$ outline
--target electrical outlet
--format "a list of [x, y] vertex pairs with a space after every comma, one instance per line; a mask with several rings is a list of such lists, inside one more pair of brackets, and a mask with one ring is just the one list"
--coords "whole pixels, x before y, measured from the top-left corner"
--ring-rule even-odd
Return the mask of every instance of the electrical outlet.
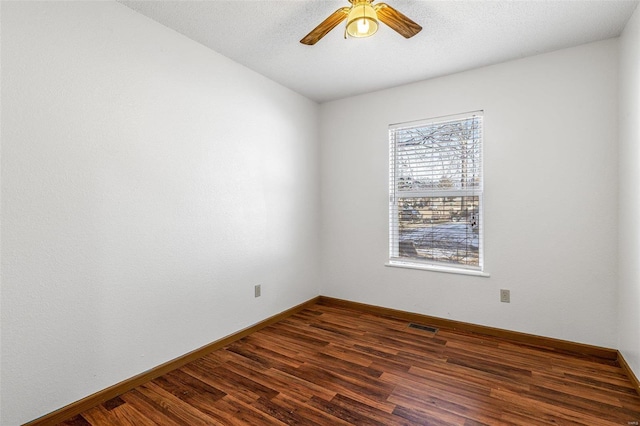
[[261, 296], [261, 284], [260, 286], [259, 284], [254, 286], [254, 297], [256, 297], [256, 298]]
[[510, 290], [506, 289], [501, 289], [500, 292], [500, 301], [504, 303], [510, 303]]

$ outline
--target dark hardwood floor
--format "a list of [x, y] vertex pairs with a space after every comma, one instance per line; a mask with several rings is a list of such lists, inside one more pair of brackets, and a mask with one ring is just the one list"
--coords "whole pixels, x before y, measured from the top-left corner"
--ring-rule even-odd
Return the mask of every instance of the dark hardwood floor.
[[640, 420], [640, 398], [617, 362], [530, 347], [495, 338], [442, 330], [436, 333], [410, 328], [406, 321], [318, 304], [96, 407], [62, 423], [66, 425], [349, 425], [589, 425], [637, 425]]

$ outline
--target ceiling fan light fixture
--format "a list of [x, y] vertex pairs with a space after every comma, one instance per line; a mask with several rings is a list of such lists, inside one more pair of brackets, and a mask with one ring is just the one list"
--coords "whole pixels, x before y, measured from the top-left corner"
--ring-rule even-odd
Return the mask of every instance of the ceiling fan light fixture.
[[354, 0], [353, 5], [348, 15], [347, 19], [346, 32], [349, 36], [358, 38], [369, 37], [376, 33], [378, 29], [378, 22], [377, 15], [369, 0]]
[[368, 37], [376, 33], [381, 22], [385, 24], [405, 38], [411, 38], [421, 31], [422, 27], [392, 7], [385, 3], [377, 3], [374, 7], [370, 4], [375, 0], [349, 0], [352, 6], [339, 8], [326, 18], [308, 34], [299, 41], [306, 45], [313, 45], [323, 38], [329, 32], [346, 19], [347, 23], [344, 33], [345, 39], [348, 36], [359, 38]]

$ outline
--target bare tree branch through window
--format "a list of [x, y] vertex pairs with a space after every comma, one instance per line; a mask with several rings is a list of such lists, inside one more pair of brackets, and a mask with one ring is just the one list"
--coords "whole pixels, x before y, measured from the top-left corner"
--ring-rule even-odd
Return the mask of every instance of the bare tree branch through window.
[[482, 112], [471, 114], [390, 126], [390, 260], [394, 260], [482, 269]]

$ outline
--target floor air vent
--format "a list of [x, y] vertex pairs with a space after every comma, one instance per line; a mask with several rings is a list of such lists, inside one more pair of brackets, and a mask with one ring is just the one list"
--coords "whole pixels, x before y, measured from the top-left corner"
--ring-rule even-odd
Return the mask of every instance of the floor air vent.
[[435, 333], [439, 330], [437, 328], [429, 326], [414, 323], [410, 323], [408, 327], [425, 331], [433, 333]]

